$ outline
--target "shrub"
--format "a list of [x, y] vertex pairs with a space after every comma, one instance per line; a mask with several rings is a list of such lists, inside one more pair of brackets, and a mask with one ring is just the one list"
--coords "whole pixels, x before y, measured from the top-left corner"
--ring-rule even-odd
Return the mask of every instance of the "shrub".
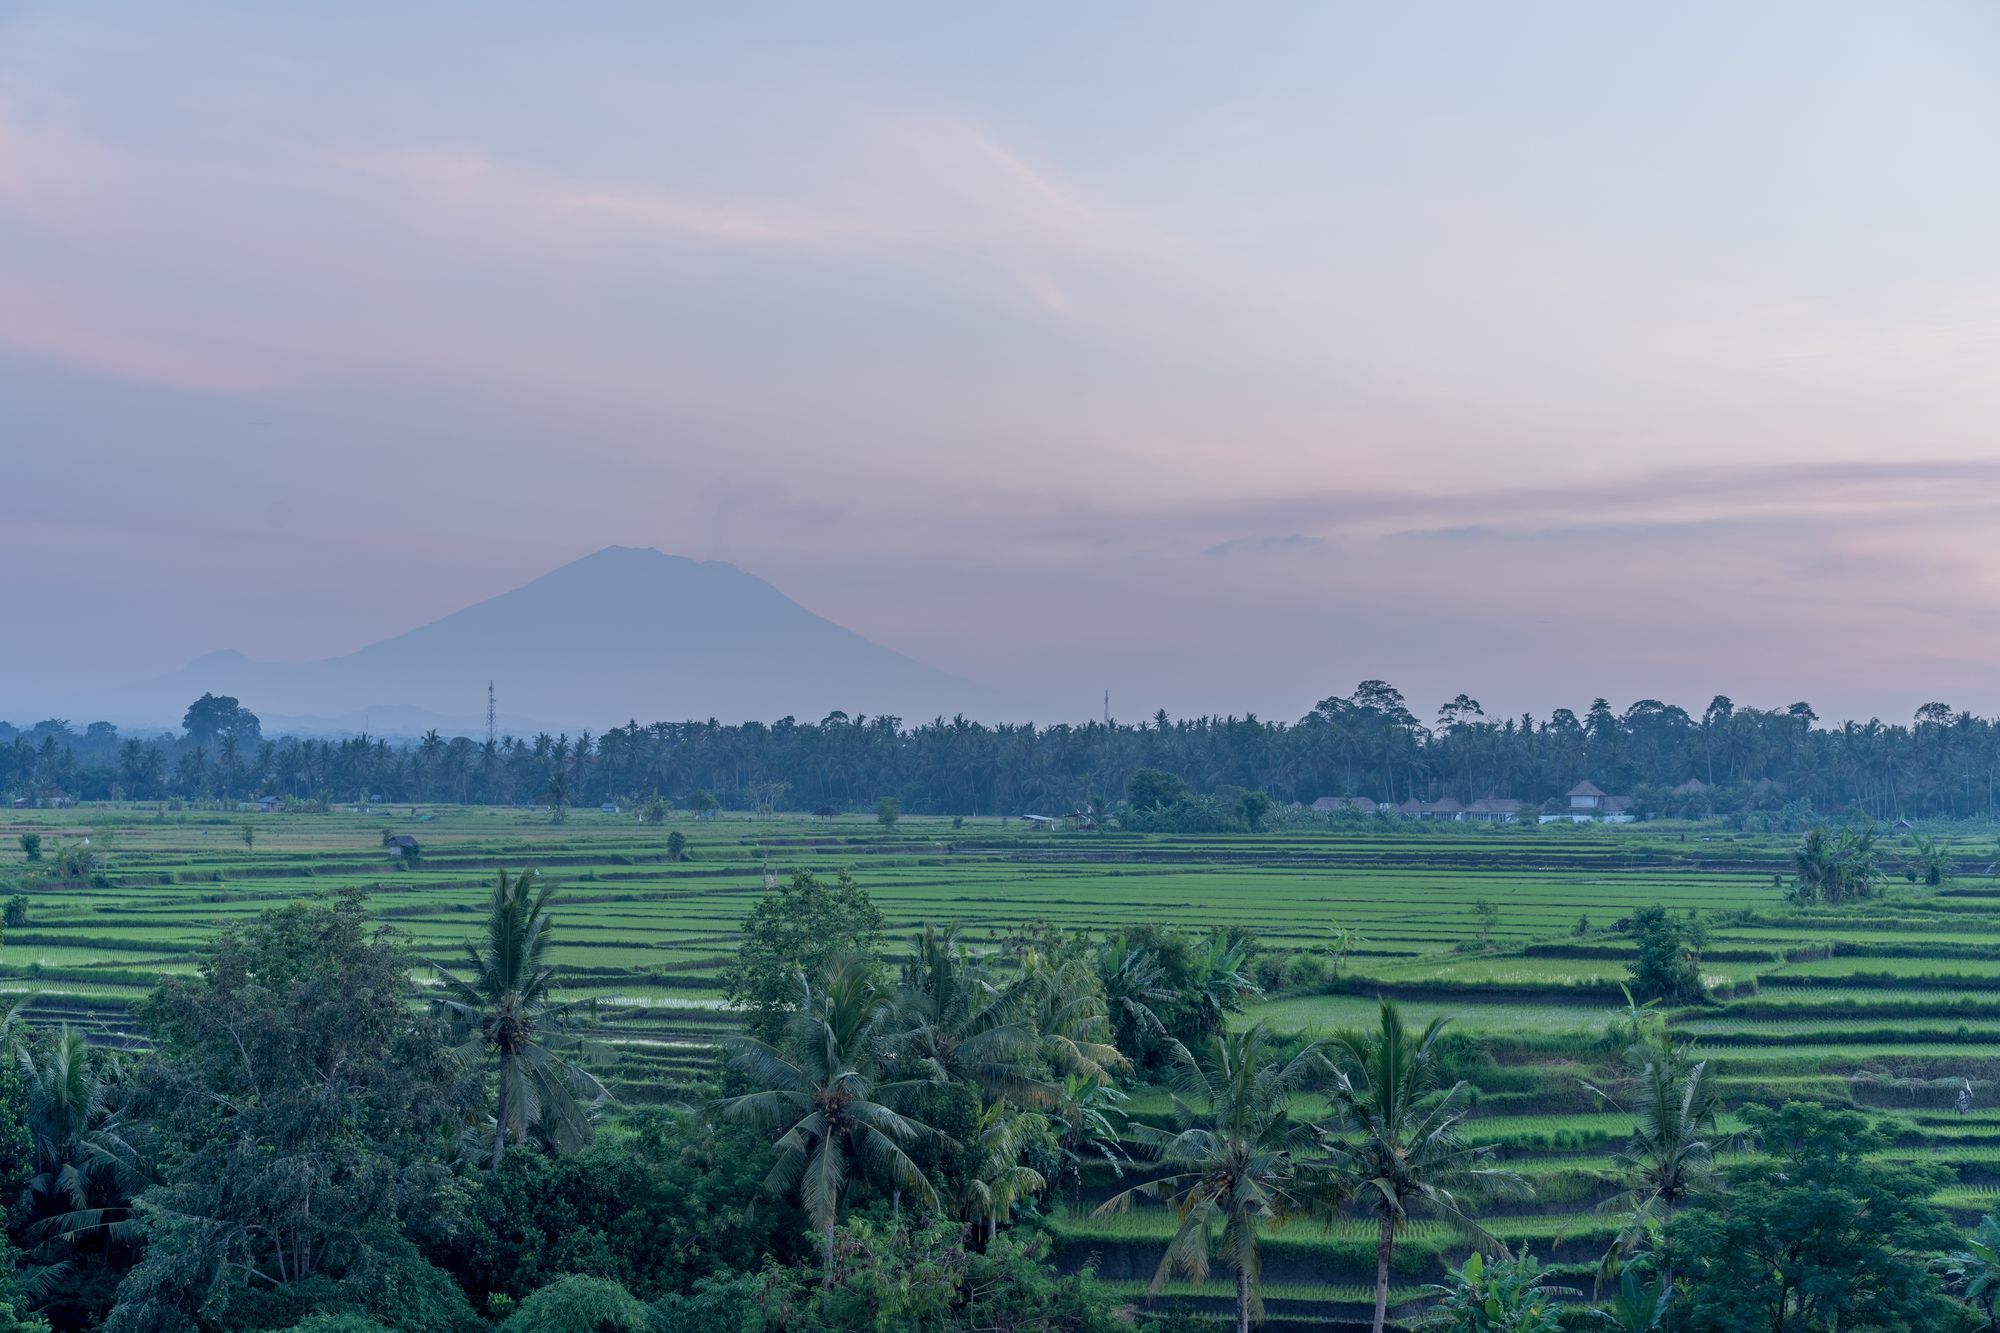
[[650, 1323], [648, 1309], [615, 1281], [570, 1273], [531, 1294], [501, 1326], [502, 1333], [646, 1333]]
[[1287, 964], [1285, 980], [1290, 987], [1301, 990], [1317, 990], [1325, 984], [1329, 975], [1329, 968], [1325, 959], [1315, 953], [1301, 952], [1291, 956]]
[[1671, 1003], [1686, 1003], [1706, 998], [1700, 974], [1701, 951], [1706, 942], [1707, 930], [1696, 915], [1675, 919], [1662, 907], [1654, 904], [1633, 914], [1629, 927], [1638, 948], [1629, 969], [1632, 994], [1643, 1000], [1655, 999]]

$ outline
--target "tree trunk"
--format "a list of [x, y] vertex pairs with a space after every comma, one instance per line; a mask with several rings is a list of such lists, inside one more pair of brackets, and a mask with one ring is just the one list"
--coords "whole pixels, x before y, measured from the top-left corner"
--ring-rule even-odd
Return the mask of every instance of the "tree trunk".
[[1249, 1277], [1246, 1267], [1239, 1266], [1236, 1273], [1237, 1283], [1238, 1315], [1237, 1324], [1238, 1333], [1249, 1333], [1251, 1304], [1250, 1299]]
[[496, 1112], [496, 1128], [490, 1166], [496, 1171], [502, 1163], [507, 1137], [508, 1121], [511, 1113], [510, 1094], [512, 1055], [503, 1051], [501, 1057]]
[[1393, 1217], [1385, 1213], [1381, 1221], [1377, 1255], [1378, 1259], [1376, 1298], [1372, 1327], [1373, 1333], [1383, 1333], [1386, 1320], [1386, 1311], [1390, 1278], [1390, 1266], [1394, 1243]]
[[835, 1254], [835, 1231], [836, 1217], [830, 1213], [824, 1232], [825, 1267], [822, 1282], [822, 1287], [830, 1289], [834, 1280]]
[[[1663, 1243], [1658, 1252], [1658, 1270], [1663, 1298], [1671, 1300], [1675, 1283], [1675, 1277], [1672, 1250]], [[1670, 1201], [1662, 1210], [1661, 1224], [1663, 1234], [1672, 1221], [1674, 1214], [1674, 1207]]]

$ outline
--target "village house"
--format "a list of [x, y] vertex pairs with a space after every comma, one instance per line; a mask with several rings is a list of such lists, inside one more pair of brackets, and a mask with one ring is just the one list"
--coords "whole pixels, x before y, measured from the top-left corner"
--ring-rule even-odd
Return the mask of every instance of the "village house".
[[1541, 816], [1541, 823], [1566, 821], [1576, 823], [1602, 822], [1613, 823], [1630, 822], [1633, 818], [1631, 797], [1610, 795], [1586, 779], [1576, 784], [1566, 795], [1567, 809], [1562, 813]]
[[1391, 805], [1356, 796], [1324, 796], [1315, 800], [1310, 808], [1314, 813], [1333, 814], [1351, 811], [1357, 813], [1390, 813], [1409, 818], [1455, 822], [1512, 822], [1521, 818], [1529, 808], [1528, 803], [1514, 798], [1487, 797], [1477, 800], [1468, 806], [1449, 796], [1433, 801], [1425, 801], [1412, 797], [1397, 805]]
[[1315, 813], [1333, 814], [1347, 812], [1362, 814], [1375, 814], [1382, 808], [1374, 799], [1356, 796], [1323, 796], [1315, 799], [1310, 808]]

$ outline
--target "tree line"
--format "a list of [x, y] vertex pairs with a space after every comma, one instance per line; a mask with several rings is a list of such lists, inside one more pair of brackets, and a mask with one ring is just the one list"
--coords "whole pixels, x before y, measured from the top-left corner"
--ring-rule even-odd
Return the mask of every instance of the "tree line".
[[1647, 698], [1616, 712], [1601, 698], [1582, 711], [1495, 718], [1462, 693], [1425, 720], [1387, 683], [1372, 679], [1286, 723], [1247, 715], [1040, 726], [834, 714], [817, 721], [631, 723], [602, 732], [479, 740], [430, 732], [416, 740], [264, 738], [257, 717], [235, 699], [206, 696], [191, 706], [178, 736], [123, 736], [111, 724], [46, 720], [25, 731], [0, 723], [0, 792], [31, 799], [236, 800], [262, 794], [311, 799], [484, 803], [544, 802], [554, 781], [575, 804], [705, 797], [730, 810], [862, 810], [889, 796], [906, 812], [966, 815], [1070, 812], [1118, 799], [1141, 769], [1170, 773], [1203, 795], [1222, 789], [1265, 792], [1285, 803], [1348, 795], [1383, 801], [1509, 797], [1548, 806], [1581, 779], [1635, 798], [1641, 813], [1695, 817], [1797, 808], [1874, 817], [1994, 818], [2000, 811], [2000, 721], [1930, 702], [1905, 723], [1874, 719], [1825, 727], [1808, 703], [1760, 710], [1717, 695], [1699, 713]]

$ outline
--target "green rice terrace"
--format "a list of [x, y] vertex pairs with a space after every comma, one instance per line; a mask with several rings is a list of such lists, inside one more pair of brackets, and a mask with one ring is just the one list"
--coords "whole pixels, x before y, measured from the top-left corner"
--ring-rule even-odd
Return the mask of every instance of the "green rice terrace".
[[[1606, 1078], [1632, 945], [1616, 925], [1640, 906], [1701, 911], [1711, 928], [1701, 967], [1713, 1000], [1669, 1012], [1670, 1024], [1716, 1063], [1730, 1105], [1801, 1097], [1860, 1105], [1895, 1118], [1898, 1152], [1950, 1168], [1955, 1178], [1939, 1200], [1968, 1225], [2000, 1197], [2000, 883], [1990, 877], [1991, 841], [1948, 843], [1955, 873], [1934, 889], [1893, 876], [1882, 895], [1854, 907], [1793, 908], [1773, 880], [1790, 875], [1794, 838], [1676, 825], [1420, 830], [1370, 822], [1356, 830], [1193, 836], [1031, 830], [1017, 821], [733, 816], [647, 825], [632, 815], [579, 811], [559, 826], [541, 811], [398, 806], [393, 814], [249, 815], [89, 807], [9, 814], [0, 880], [23, 878], [27, 914], [0, 945], [0, 984], [36, 1022], [72, 1022], [106, 1043], [144, 1044], [131, 1007], [162, 975], [190, 971], [215, 928], [280, 903], [359, 886], [376, 916], [443, 961], [479, 930], [495, 868], [537, 871], [557, 882], [558, 957], [569, 997], [590, 1001], [605, 1040], [619, 1052], [611, 1086], [624, 1104], [672, 1101], [717, 1067], [717, 1044], [735, 1024], [716, 979], [769, 875], [849, 869], [887, 915], [898, 946], [926, 922], [955, 925], [975, 943], [1034, 921], [1082, 931], [1147, 922], [1199, 931], [1234, 925], [1253, 932], [1276, 983], [1232, 1020], [1306, 1035], [1370, 1022], [1378, 994], [1395, 997], [1417, 1022], [1442, 1013], [1485, 1042], [1469, 1139], [1499, 1145], [1504, 1163], [1533, 1181], [1533, 1198], [1489, 1203], [1482, 1219], [1499, 1238], [1571, 1266], [1594, 1264], [1616, 1228], [1608, 1161], [1632, 1122], [1586, 1086]], [[1267, 1236], [1264, 1279], [1270, 1327], [1317, 1326], [1367, 1315], [1373, 1292], [1373, 1225], [1359, 1219], [1332, 1226], [1291, 1225]], [[1173, 1222], [1162, 1209], [1093, 1218], [1094, 1205], [1122, 1186], [1101, 1166], [1048, 1216], [1063, 1259], [1142, 1295]], [[1398, 1253], [1397, 1300], [1408, 1301], [1464, 1249], [1439, 1223], [1422, 1222]], [[40, 833], [46, 854], [90, 840], [97, 868], [66, 884], [22, 874], [18, 833]], [[1228, 1309], [1228, 1281], [1171, 1285], [1159, 1301]], [[1125, 1110], [1164, 1124], [1166, 1093], [1140, 1086]], [[1284, 955], [1317, 957], [1309, 983], [1285, 986]], [[384, 849], [388, 832], [417, 838], [421, 852], [406, 863]], [[670, 861], [665, 840], [675, 830], [688, 839], [688, 860]], [[1900, 872], [1899, 844], [1885, 844], [1884, 868]]]

